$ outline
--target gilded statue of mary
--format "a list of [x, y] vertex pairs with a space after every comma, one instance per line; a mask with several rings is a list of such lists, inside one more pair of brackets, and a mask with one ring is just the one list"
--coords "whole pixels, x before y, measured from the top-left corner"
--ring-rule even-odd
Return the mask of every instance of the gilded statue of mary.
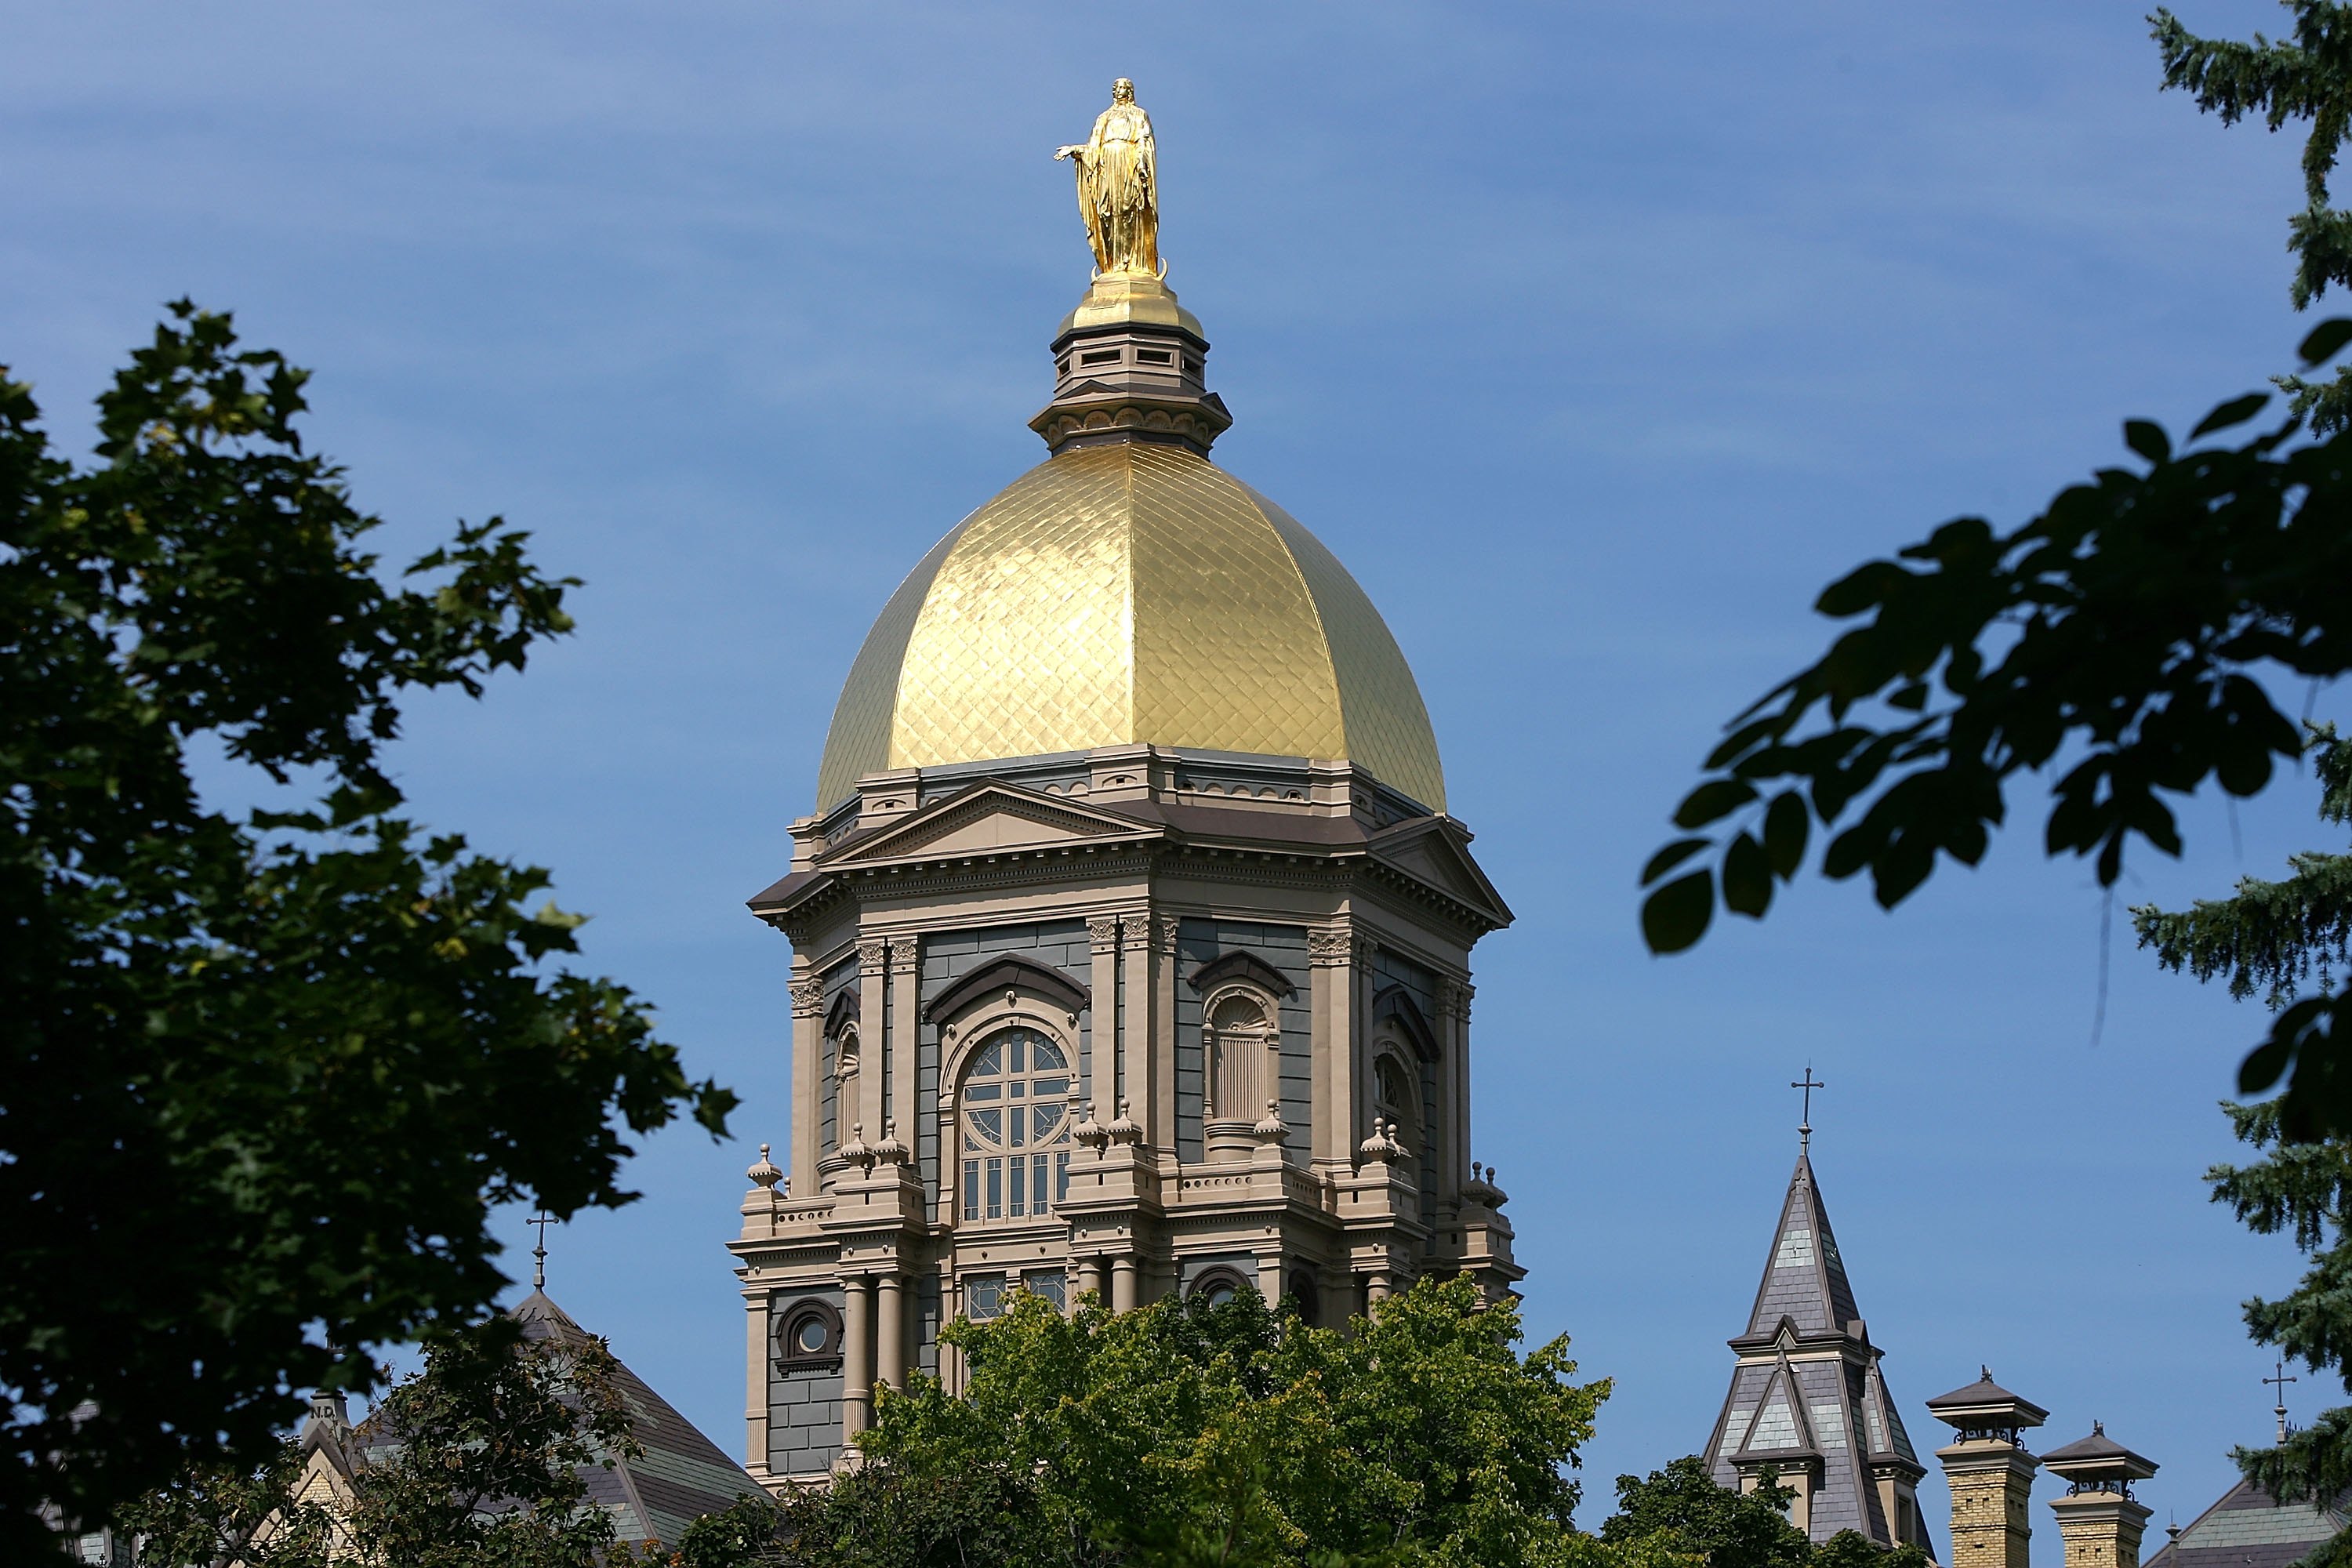
[[1078, 199], [1095, 256], [1097, 276], [1159, 277], [1165, 271], [1157, 246], [1158, 208], [1155, 146], [1150, 116], [1134, 100], [1133, 82], [1123, 78], [1114, 82], [1112, 105], [1098, 116], [1087, 142], [1059, 147], [1055, 157], [1074, 161]]

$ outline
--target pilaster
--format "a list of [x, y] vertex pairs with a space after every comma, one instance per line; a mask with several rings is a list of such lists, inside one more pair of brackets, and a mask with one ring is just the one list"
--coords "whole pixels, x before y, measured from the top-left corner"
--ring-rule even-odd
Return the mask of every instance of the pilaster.
[[864, 1127], [864, 1136], [870, 1143], [882, 1138], [887, 1117], [885, 1086], [890, 1071], [886, 1023], [888, 944], [880, 939], [864, 938], [858, 943], [860, 1016], [867, 1034], [861, 1035], [866, 1054], [858, 1074], [857, 1103], [854, 1121]]
[[1091, 1005], [1088, 1046], [1089, 1085], [1088, 1116], [1097, 1126], [1107, 1126], [1117, 1115], [1118, 1062], [1121, 1045], [1119, 1009], [1120, 918], [1114, 916], [1094, 916], [1087, 920], [1091, 963]]
[[790, 1159], [792, 1190], [803, 1195], [818, 1192], [818, 1162], [822, 1154], [820, 1127], [820, 1075], [822, 1068], [822, 984], [808, 956], [795, 952], [790, 985], [793, 1049], [792, 1078], [793, 1095]]
[[1347, 925], [1309, 931], [1308, 939], [1312, 1013], [1315, 1110], [1312, 1155], [1317, 1164], [1328, 1171], [1351, 1170], [1356, 1142], [1361, 1135], [1355, 1124], [1353, 1082], [1354, 995], [1349, 963], [1354, 940]]
[[919, 1010], [918, 994], [919, 938], [910, 932], [895, 933], [888, 950], [889, 1005], [887, 1024], [890, 1075], [888, 1115], [885, 1131], [894, 1125], [900, 1138], [914, 1144], [918, 1117]]

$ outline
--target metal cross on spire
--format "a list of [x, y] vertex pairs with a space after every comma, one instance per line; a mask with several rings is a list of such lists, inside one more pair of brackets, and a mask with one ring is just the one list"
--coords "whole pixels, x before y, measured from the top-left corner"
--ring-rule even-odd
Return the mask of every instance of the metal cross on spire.
[[1800, 1129], [1801, 1138], [1801, 1152], [1808, 1149], [1811, 1129], [1810, 1123], [1810, 1097], [1813, 1089], [1826, 1088], [1825, 1082], [1814, 1079], [1809, 1061], [1801, 1079], [1791, 1081], [1790, 1086], [1803, 1090], [1803, 1106]]
[[2275, 1386], [2277, 1402], [2273, 1407], [2277, 1424], [2277, 1442], [2283, 1446], [2290, 1436], [2287, 1419], [2287, 1410], [2284, 1400], [2284, 1385], [2299, 1381], [2297, 1377], [2284, 1373], [2284, 1359], [2274, 1362], [2274, 1374], [2262, 1380], [2264, 1384]]
[[545, 1259], [548, 1254], [545, 1245], [546, 1227], [556, 1221], [542, 1211], [525, 1223], [538, 1228], [538, 1242], [532, 1252], [535, 1260], [534, 1274], [534, 1289], [543, 1289], [545, 1282]]

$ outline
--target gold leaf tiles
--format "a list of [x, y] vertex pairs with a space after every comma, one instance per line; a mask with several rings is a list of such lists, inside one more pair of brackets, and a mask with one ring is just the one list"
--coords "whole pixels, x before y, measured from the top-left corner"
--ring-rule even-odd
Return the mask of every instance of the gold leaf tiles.
[[1409, 668], [1376, 610], [1335, 557], [1294, 520], [1188, 448], [1132, 443], [1070, 448], [1024, 475], [942, 540], [892, 595], [853, 665], [830, 730], [818, 784], [823, 807], [846, 797], [865, 772], [1052, 753], [1136, 741], [1191, 749], [1350, 760], [1424, 804], [1443, 809], [1443, 774], [1427, 715]]

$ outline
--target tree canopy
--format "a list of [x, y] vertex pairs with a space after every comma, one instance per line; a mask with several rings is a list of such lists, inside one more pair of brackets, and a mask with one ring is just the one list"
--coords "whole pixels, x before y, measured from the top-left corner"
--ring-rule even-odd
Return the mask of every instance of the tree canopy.
[[[1520, 1354], [1518, 1313], [1509, 1301], [1486, 1306], [1472, 1281], [1423, 1281], [1344, 1331], [1314, 1328], [1244, 1292], [1217, 1307], [1174, 1300], [1117, 1316], [1089, 1297], [1068, 1315], [1043, 1298], [1018, 1294], [1000, 1319], [952, 1323], [941, 1335], [969, 1371], [961, 1395], [930, 1377], [879, 1400], [874, 1428], [860, 1440], [865, 1469], [827, 1496], [796, 1504], [794, 1561], [814, 1568], [976, 1561], [977, 1538], [1021, 1542], [1018, 1561], [1065, 1563], [1313, 1563], [1419, 1561], [1459, 1565], [1561, 1562], [1572, 1548], [1577, 1457], [1610, 1385], [1575, 1383], [1564, 1337]], [[887, 1535], [926, 1542], [925, 1550], [898, 1559], [874, 1555], [873, 1542]]]
[[[2230, 795], [2254, 795], [2302, 753], [2302, 737], [2279, 689], [2333, 679], [2352, 664], [2352, 385], [2342, 373], [2324, 384], [2287, 377], [2288, 412], [2244, 437], [2273, 395], [2253, 391], [2223, 401], [2178, 442], [2154, 421], [2125, 422], [2130, 460], [2062, 490], [2037, 516], [2011, 531], [1967, 516], [1829, 584], [1815, 609], [1850, 626], [1825, 652], [1736, 718], [1673, 818], [1680, 830], [1644, 867], [1643, 936], [1655, 952], [1680, 952], [1702, 939], [1717, 910], [1759, 920], [1821, 837], [1820, 872], [1833, 879], [1869, 871], [1877, 901], [1893, 909], [1927, 881], [1943, 858], [1974, 866], [2007, 818], [2009, 787], [2022, 773], [2054, 771], [2042, 832], [2047, 853], [2091, 857], [2102, 886], [2116, 882], [2133, 842], [2177, 855], [2183, 841], [2172, 802], [2212, 784]], [[2276, 126], [2305, 121], [2309, 207], [2291, 226], [2299, 306], [2352, 275], [2352, 221], [2326, 204], [2326, 179], [2352, 118], [2352, 5], [2294, 0], [2295, 41], [2240, 44], [2199, 38], [2161, 10], [2151, 18], [2167, 78], [2227, 120], [2259, 111]], [[2298, 1137], [2352, 1129], [2352, 1066], [2345, 1062], [2342, 992], [2305, 996], [2284, 1010], [2241, 1070], [2247, 1093], [2288, 1084], [2282, 1114]], [[2352, 321], [2331, 320], [2309, 334], [2299, 351], [2306, 372], [2332, 363], [2352, 338]]]
[[[99, 400], [96, 462], [79, 466], [53, 452], [28, 387], [0, 377], [0, 1381], [10, 1395], [0, 1479], [0, 1553], [47, 1549], [37, 1504], [89, 1523], [196, 1459], [258, 1463], [300, 1406], [297, 1390], [369, 1386], [368, 1348], [478, 1317], [506, 1283], [487, 1224], [494, 1204], [526, 1198], [559, 1214], [622, 1203], [626, 1141], [686, 1111], [717, 1132], [733, 1097], [693, 1081], [626, 988], [562, 968], [581, 921], [541, 899], [550, 878], [407, 820], [385, 755], [411, 694], [450, 687], [469, 696], [569, 626], [562, 580], [543, 575], [500, 520], [467, 525], [393, 577], [360, 544], [377, 521], [355, 509], [341, 470], [303, 445], [304, 374], [276, 353], [240, 349], [228, 319], [182, 303]], [[292, 794], [292, 809], [239, 812], [205, 797], [194, 761]]]

